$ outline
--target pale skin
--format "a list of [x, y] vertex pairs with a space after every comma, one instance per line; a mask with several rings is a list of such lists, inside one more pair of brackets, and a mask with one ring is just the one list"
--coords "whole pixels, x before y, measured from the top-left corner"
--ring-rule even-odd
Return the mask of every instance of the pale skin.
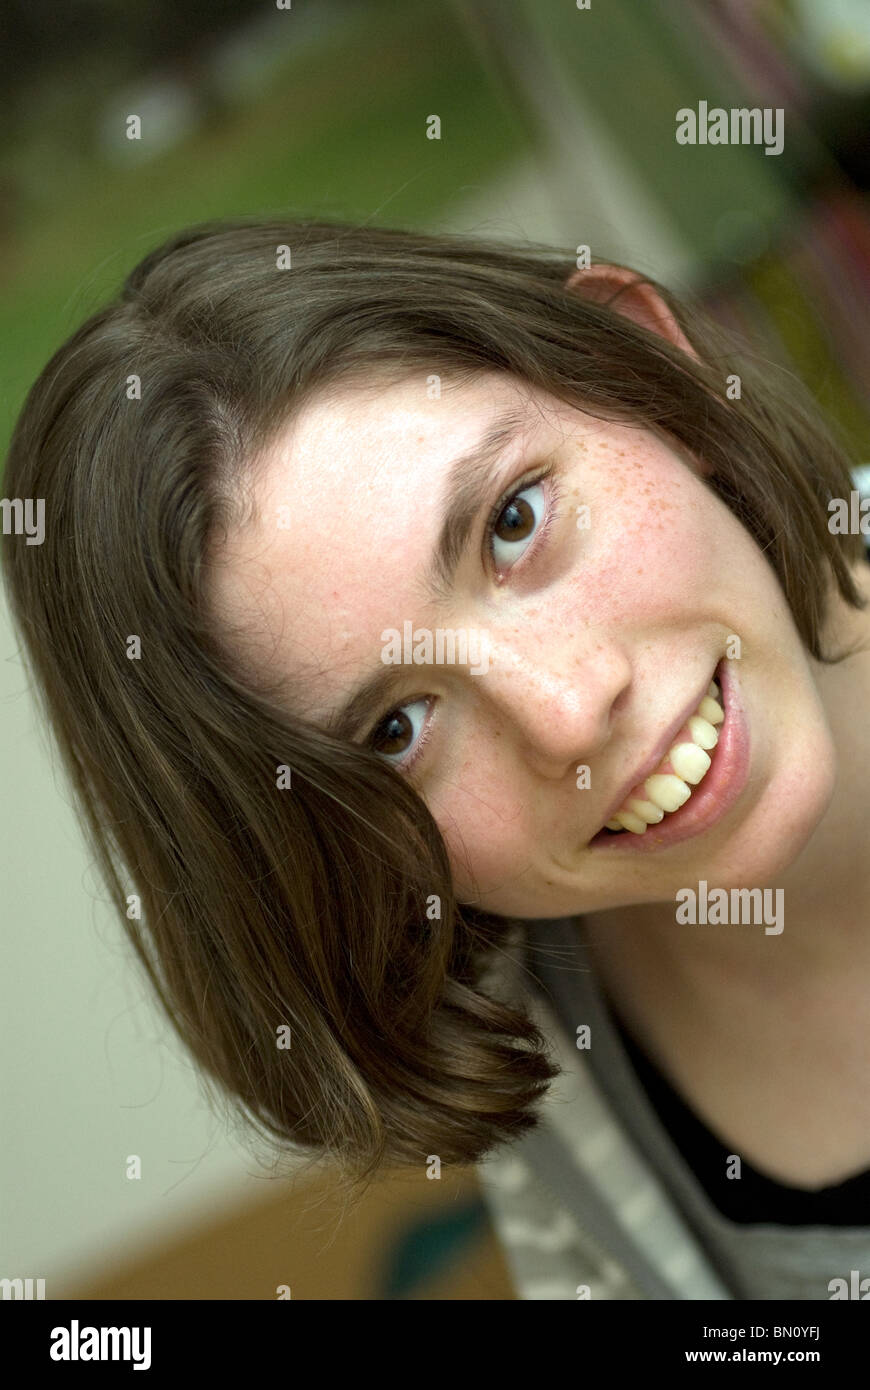
[[[775, 1179], [814, 1190], [870, 1167], [870, 861], [867, 826], [870, 797], [870, 608], [858, 612], [832, 594], [828, 633], [861, 650], [838, 665], [824, 666], [806, 653], [777, 577], [746, 530], [704, 483], [702, 466], [654, 432], [600, 420], [501, 373], [429, 397], [423, 372], [396, 385], [344, 391], [307, 405], [270, 449], [257, 482], [257, 515], [224, 549], [214, 592], [224, 612], [243, 625], [262, 662], [305, 681], [305, 715], [321, 722], [362, 679], [379, 671], [386, 629], [487, 631], [489, 670], [473, 675], [469, 665], [404, 666], [404, 688], [374, 715], [359, 742], [391, 711], [402, 711], [407, 734], [384, 753], [423, 796], [444, 836], [459, 897], [500, 914], [533, 918], [583, 914], [597, 974], [637, 1038], [707, 1124], [737, 1153]], [[722, 656], [731, 635], [741, 637], [738, 677], [751, 737], [750, 777], [737, 803], [720, 821], [689, 839], [651, 853], [599, 852], [589, 845], [619, 791]], [[472, 445], [505, 405], [523, 409], [524, 429], [499, 459], [451, 588], [436, 599], [422, 583], [438, 535], [448, 464]], [[756, 925], [677, 925], [674, 893], [703, 879], [711, 885], [783, 888], [786, 925], [775, 937]], [[645, 286], [632, 286], [615, 306], [692, 352], [662, 302]], [[483, 533], [490, 508], [503, 496], [520, 500], [530, 530], [518, 540], [497, 538], [488, 563]], [[626, 281], [623, 271], [598, 266], [572, 278], [577, 292], [606, 297]], [[870, 600], [870, 565], [854, 572]], [[289, 503], [292, 524], [281, 530], [275, 517]], [[577, 787], [579, 765], [590, 768], [590, 787]], [[589, 507], [589, 527], [576, 526], [580, 506]], [[550, 464], [552, 477], [533, 481]]]

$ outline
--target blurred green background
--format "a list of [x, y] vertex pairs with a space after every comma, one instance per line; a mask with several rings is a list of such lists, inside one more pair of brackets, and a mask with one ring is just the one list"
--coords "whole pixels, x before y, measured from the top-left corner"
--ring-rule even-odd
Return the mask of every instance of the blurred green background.
[[[170, 232], [191, 222], [234, 213], [310, 214], [431, 228], [476, 225], [464, 212], [516, 215], [500, 232], [587, 244], [706, 294], [724, 315], [755, 331], [810, 379], [860, 452], [867, 439], [867, 360], [853, 339], [855, 314], [866, 313], [866, 298], [820, 283], [838, 273], [834, 251], [815, 271], [799, 260], [824, 235], [811, 225], [819, 203], [847, 200], [865, 250], [870, 6], [852, 1], [751, 0], [740, 6], [712, 0], [612, 0], [582, 9], [566, 0], [295, 0], [287, 10], [260, 0], [166, 0], [140, 9], [121, 0], [79, 0], [61, 7], [38, 0], [6, 0], [0, 62], [4, 143], [0, 155], [0, 331], [3, 343], [0, 436], [4, 445], [26, 389], [51, 352], [115, 287], [132, 264]], [[770, 158], [758, 147], [676, 145], [674, 113], [703, 99], [710, 104], [784, 107], [787, 132], [783, 154]], [[508, 180], [526, 160], [541, 181], [524, 191]], [[142, 140], [125, 139], [129, 113], [142, 116]], [[426, 139], [426, 118], [435, 112], [442, 120], [441, 140]], [[507, 179], [508, 202], [499, 204], [500, 178]]]
[[[125, 47], [111, 41], [137, 17], [134, 5], [70, 5], [61, 15], [87, 10], [94, 23], [70, 29], [76, 53], [45, 55], [21, 90], [0, 172], [3, 191], [0, 328], [4, 349], [3, 444], [24, 391], [55, 347], [111, 292], [127, 269], [172, 230], [212, 217], [259, 211], [424, 225], [455, 196], [458, 186], [490, 176], [516, 156], [524, 139], [520, 120], [495, 100], [453, 7], [413, 0], [402, 3], [307, 4], [300, 0], [287, 12], [247, 3], [217, 7], [225, 32], [217, 41], [214, 6], [187, 6], [197, 23], [183, 23], [184, 4], [165, 5], [166, 45], [154, 43], [155, 9], [146, 6]], [[423, 134], [424, 116], [442, 112], [450, 138], [429, 142]], [[141, 146], [123, 136], [126, 114], [145, 109]], [[174, 29], [181, 28], [190, 54], [178, 58]], [[6, 45], [5, 64], [10, 67], [14, 49]]]

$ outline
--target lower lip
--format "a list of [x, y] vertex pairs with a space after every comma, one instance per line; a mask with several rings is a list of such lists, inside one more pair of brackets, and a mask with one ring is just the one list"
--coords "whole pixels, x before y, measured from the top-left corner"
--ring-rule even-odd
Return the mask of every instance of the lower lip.
[[729, 660], [722, 660], [714, 676], [722, 690], [725, 719], [720, 726], [718, 742], [712, 756], [711, 766], [701, 783], [692, 790], [689, 800], [675, 812], [667, 813], [659, 824], [648, 826], [646, 831], [639, 835], [626, 831], [614, 834], [602, 829], [588, 845], [592, 850], [639, 852], [662, 849], [703, 833], [718, 823], [735, 804], [747, 784], [750, 759], [750, 744], [747, 718]]

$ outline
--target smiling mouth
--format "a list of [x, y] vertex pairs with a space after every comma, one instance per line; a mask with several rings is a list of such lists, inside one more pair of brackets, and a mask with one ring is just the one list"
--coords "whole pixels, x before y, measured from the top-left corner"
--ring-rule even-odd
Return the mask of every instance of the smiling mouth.
[[690, 715], [658, 767], [645, 779], [634, 787], [596, 837], [621, 834], [643, 835], [649, 825], [656, 825], [675, 813], [690, 799], [693, 788], [701, 784], [712, 766], [715, 749], [719, 739], [719, 727], [725, 719], [724, 701], [721, 692], [721, 683], [713, 679], [694, 713]]

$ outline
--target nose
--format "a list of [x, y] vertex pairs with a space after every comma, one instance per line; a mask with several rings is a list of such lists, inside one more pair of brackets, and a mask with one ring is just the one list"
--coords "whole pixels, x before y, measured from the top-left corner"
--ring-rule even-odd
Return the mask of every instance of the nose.
[[548, 642], [529, 640], [528, 631], [499, 633], [489, 630], [489, 670], [474, 679], [480, 712], [498, 726], [503, 734], [510, 730], [514, 737], [516, 755], [538, 774], [560, 781], [580, 763], [588, 763], [605, 747], [611, 736], [614, 717], [622, 706], [631, 681], [631, 666], [624, 648], [614, 640], [587, 628], [554, 644], [552, 629], [547, 632]]

